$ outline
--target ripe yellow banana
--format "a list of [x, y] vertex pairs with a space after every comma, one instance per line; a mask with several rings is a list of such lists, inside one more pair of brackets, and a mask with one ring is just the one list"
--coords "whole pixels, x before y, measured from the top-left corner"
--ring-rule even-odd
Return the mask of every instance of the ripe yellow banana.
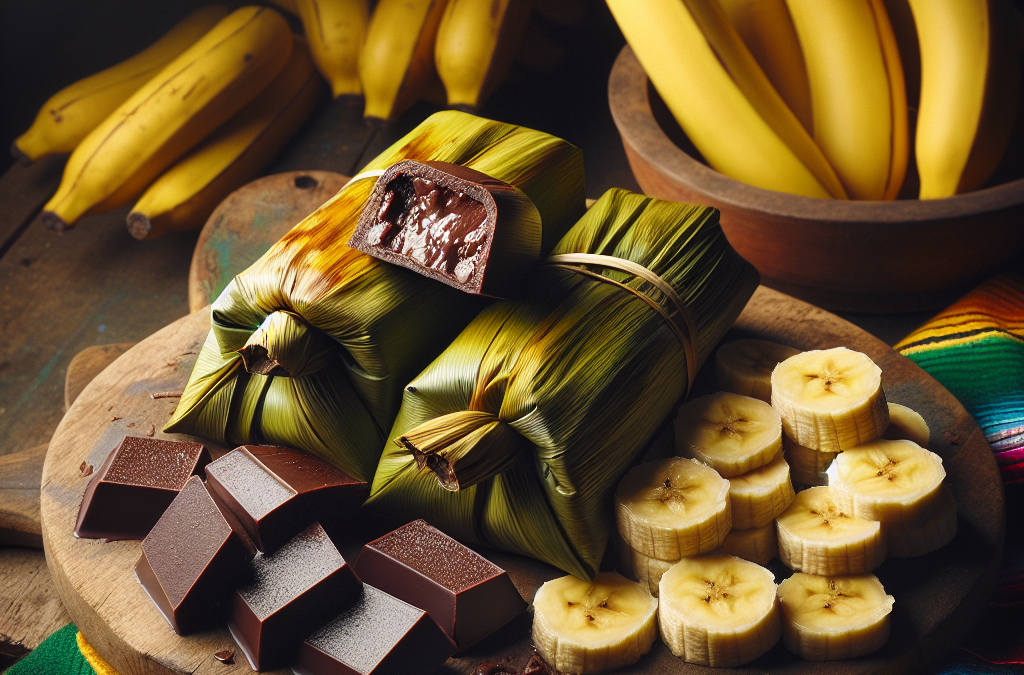
[[1021, 43], [1017, 24], [1019, 18], [1008, 0], [910, 0], [918, 35], [921, 58], [921, 89], [915, 147], [922, 199], [942, 198], [979, 188], [997, 167], [1007, 144], [1020, 96]]
[[59, 91], [44, 103], [30, 128], [13, 142], [11, 153], [25, 164], [51, 154], [72, 152], [87, 135], [130, 96], [158, 73], [166, 65], [198, 40], [229, 12], [223, 5], [211, 5], [192, 12], [156, 42], [138, 54], [118, 64], [78, 81]]
[[316, 72], [309, 51], [301, 37], [296, 36], [290, 59], [272, 83], [243, 109], [162, 175], [146, 190], [127, 217], [128, 230], [136, 239], [152, 239], [169, 232], [190, 230], [200, 228], [219, 203], [232, 192], [257, 176], [311, 115], [323, 93], [323, 82]]
[[814, 130], [810, 95], [806, 69], [793, 24], [784, 0], [718, 0], [726, 15], [762, 68], [774, 87], [808, 132]]
[[677, 452], [681, 455], [694, 458], [716, 470], [724, 479], [739, 476], [764, 466], [778, 454], [782, 446], [782, 424], [779, 414], [767, 403], [758, 399], [727, 392], [719, 392], [691, 400], [681, 407], [674, 422]]
[[134, 94], [81, 142], [68, 160], [58, 191], [43, 208], [43, 220], [56, 229], [72, 226], [81, 216], [110, 210], [135, 198], [165, 169], [245, 105], [270, 83], [288, 60], [294, 39], [287, 23], [279, 13], [269, 8], [248, 6], [231, 13]]
[[531, 10], [532, 0], [449, 0], [439, 27], [434, 52], [437, 71], [446, 89], [448, 106], [477, 110], [505, 76], [522, 41]]
[[880, 0], [837, 0], [825, 3], [814, 0], [787, 0], [806, 64], [810, 87], [815, 140], [837, 172], [850, 198], [874, 200], [896, 197], [906, 169], [905, 149], [906, 139], [906, 100], [902, 69], [888, 17]]
[[292, 0], [303, 25], [306, 38], [316, 66], [319, 71], [329, 83], [334, 97], [346, 95], [361, 95], [362, 89], [359, 74], [359, 58], [365, 41], [369, 19], [369, 11], [367, 0]]
[[388, 121], [394, 120], [419, 99], [435, 77], [434, 50], [438, 28], [448, 0], [380, 0], [371, 18], [365, 43], [359, 60], [359, 69], [365, 100], [364, 117]]
[[[846, 196], [835, 174], [797, 119], [785, 105], [718, 7], [702, 13], [722, 29], [707, 37], [691, 8], [697, 0], [685, 3], [678, 0], [606, 0], [613, 16], [655, 87], [686, 134], [713, 168], [735, 179], [761, 188], [814, 197]], [[709, 41], [719, 37], [724, 39], [713, 48]]]

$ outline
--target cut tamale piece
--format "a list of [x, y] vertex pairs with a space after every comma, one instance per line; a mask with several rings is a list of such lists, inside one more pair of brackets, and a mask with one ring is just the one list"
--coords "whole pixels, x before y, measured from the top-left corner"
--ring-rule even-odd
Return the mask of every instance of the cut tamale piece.
[[[177, 408], [165, 430], [195, 434], [226, 443], [283, 445], [313, 452], [359, 480], [371, 479], [383, 442], [401, 403], [402, 387], [443, 350], [488, 302], [401, 267], [377, 259], [347, 246], [374, 188], [376, 178], [400, 161], [443, 162], [464, 167], [511, 186], [533, 204], [528, 218], [541, 218], [540, 255], [545, 255], [585, 211], [584, 174], [580, 149], [548, 134], [451, 110], [433, 115], [367, 165], [337, 195], [296, 226], [247, 270], [237, 276], [212, 305], [212, 330]], [[534, 234], [526, 246], [537, 247]]]
[[508, 298], [522, 295], [526, 286], [522, 279], [539, 262], [542, 231], [541, 215], [526, 195], [512, 186], [468, 168], [441, 162], [420, 162], [410, 160], [394, 164], [379, 178], [349, 245], [380, 259], [397, 264], [469, 293]]
[[688, 392], [698, 368], [732, 324], [758, 285], [758, 272], [732, 249], [720, 228], [716, 209], [662, 201], [620, 190], [608, 191], [560, 242], [537, 273], [532, 296], [528, 300], [498, 302], [487, 307], [430, 366], [410, 382], [375, 475], [366, 508], [400, 522], [420, 517], [458, 539], [535, 557], [576, 575], [588, 579], [596, 573], [612, 526], [611, 497], [621, 476], [635, 463]]

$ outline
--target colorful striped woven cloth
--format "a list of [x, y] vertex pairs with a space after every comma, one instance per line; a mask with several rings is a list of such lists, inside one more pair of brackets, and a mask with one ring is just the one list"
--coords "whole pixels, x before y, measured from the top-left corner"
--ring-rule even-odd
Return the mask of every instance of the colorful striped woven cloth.
[[1021, 672], [1020, 664], [1024, 664], [1024, 273], [998, 275], [979, 286], [896, 345], [896, 350], [915, 362], [953, 393], [977, 422], [993, 450], [1006, 486], [1007, 528], [1003, 567], [990, 606], [976, 635], [963, 648], [973, 656], [956, 659], [943, 671], [948, 675], [991, 673], [1000, 675]]

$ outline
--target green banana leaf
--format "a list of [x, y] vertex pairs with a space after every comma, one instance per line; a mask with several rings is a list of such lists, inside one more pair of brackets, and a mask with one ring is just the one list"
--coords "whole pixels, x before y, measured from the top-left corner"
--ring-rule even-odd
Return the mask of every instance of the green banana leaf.
[[[358, 479], [371, 479], [386, 432], [397, 413], [404, 384], [439, 354], [488, 302], [398, 266], [386, 263], [346, 246], [376, 181], [358, 176], [316, 212], [298, 224], [249, 269], [237, 275], [212, 305], [212, 330], [166, 431], [190, 433], [227, 443], [263, 443], [284, 445], [312, 451]], [[383, 170], [402, 159], [442, 161], [469, 167], [516, 187], [535, 205], [542, 219], [542, 253], [546, 253], [585, 211], [582, 153], [576, 147], [547, 134], [454, 111], [435, 114], [367, 165], [361, 173]]]
[[[538, 558], [582, 578], [592, 578], [598, 568], [612, 524], [612, 496], [619, 478], [634, 464], [687, 393], [690, 379], [737, 317], [759, 283], [757, 271], [734, 251], [721, 231], [716, 209], [662, 201], [613, 189], [604, 195], [558, 244], [552, 255], [583, 253], [609, 256], [641, 265], [670, 286], [666, 293], [638, 275], [613, 269], [589, 276], [578, 267], [547, 266], [537, 275], [534, 296], [526, 302], [501, 301], [486, 308], [434, 362], [408, 384], [398, 416], [380, 460], [365, 508], [398, 521], [421, 517], [456, 538]], [[689, 313], [690, 339], [661, 311], [673, 291]]]

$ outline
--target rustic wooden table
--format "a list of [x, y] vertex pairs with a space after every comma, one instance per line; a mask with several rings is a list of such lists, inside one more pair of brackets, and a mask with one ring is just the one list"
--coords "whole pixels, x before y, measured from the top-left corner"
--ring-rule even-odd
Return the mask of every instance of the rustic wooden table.
[[[47, 443], [65, 411], [65, 374], [73, 357], [85, 348], [104, 344], [137, 342], [188, 313], [187, 276], [198, 232], [174, 234], [150, 242], [131, 239], [123, 223], [128, 207], [83, 219], [74, 229], [59, 234], [45, 228], [36, 216], [59, 182], [64, 159], [56, 156], [27, 167], [13, 165], [0, 179], [0, 439], [0, 455], [26, 451]], [[548, 131], [584, 149], [588, 197], [597, 198], [611, 186], [638, 190], [608, 109], [606, 91], [608, 72], [624, 41], [602, 3], [594, 3], [582, 22], [569, 26], [545, 25], [552, 50], [529, 69], [522, 62], [481, 112], [484, 116]], [[378, 127], [363, 123], [360, 110], [341, 100], [325, 104], [265, 173], [319, 169], [353, 176], [361, 166], [439, 107], [420, 103], [390, 127]], [[0, 662], [23, 654], [68, 620], [53, 589], [41, 550], [0, 546]], [[890, 345], [930, 316], [930, 312], [893, 316], [843, 315]], [[0, 483], [0, 492], [8, 488], [25, 489]]]

